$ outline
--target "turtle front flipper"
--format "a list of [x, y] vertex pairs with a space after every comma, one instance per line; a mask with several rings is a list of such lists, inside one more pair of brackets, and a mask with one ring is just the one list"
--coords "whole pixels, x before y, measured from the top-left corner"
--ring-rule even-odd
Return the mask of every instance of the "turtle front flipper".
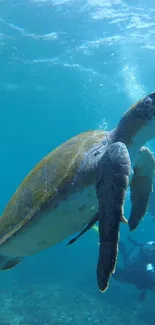
[[92, 219], [79, 234], [68, 242], [67, 245], [67, 246], [74, 243], [74, 242], [89, 230], [93, 227], [94, 227], [95, 224], [98, 220], [98, 212], [97, 212]]
[[130, 230], [134, 230], [136, 228], [146, 212], [151, 192], [152, 192], [153, 184], [153, 180], [155, 165], [155, 160], [152, 154], [148, 148], [142, 146], [139, 156], [133, 169], [134, 173], [130, 184], [130, 193], [131, 207], [131, 211], [129, 221], [129, 226]]
[[121, 221], [125, 221], [123, 214], [123, 206], [126, 192], [129, 180], [130, 168], [131, 164], [129, 154], [125, 145], [121, 142], [117, 142], [108, 147], [101, 159], [98, 166], [98, 172], [96, 182], [97, 195], [99, 203], [99, 238], [100, 242], [99, 255], [97, 269], [97, 277], [99, 288], [103, 293], [107, 289], [109, 281], [110, 276], [115, 270], [115, 266], [117, 258], [118, 247], [119, 231]]

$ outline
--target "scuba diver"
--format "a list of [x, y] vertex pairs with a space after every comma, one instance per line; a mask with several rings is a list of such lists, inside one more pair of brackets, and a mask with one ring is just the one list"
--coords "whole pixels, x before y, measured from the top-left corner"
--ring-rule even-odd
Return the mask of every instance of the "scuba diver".
[[[123, 282], [134, 285], [137, 289], [142, 290], [139, 297], [142, 302], [145, 299], [147, 290], [152, 290], [155, 286], [155, 241], [150, 241], [142, 244], [137, 242], [128, 236], [128, 239], [132, 245], [131, 249], [127, 253], [124, 243], [122, 242], [119, 243], [119, 252], [123, 258], [124, 267], [122, 268], [116, 267], [115, 272], [112, 277], [118, 281]], [[91, 228], [98, 232], [98, 226], [94, 224], [98, 221], [98, 212], [90, 222], [79, 234], [69, 241], [67, 245], [73, 244], [74, 242], [84, 234]]]
[[[154, 220], [155, 222], [155, 191], [154, 189], [154, 191], [152, 191], [150, 196], [148, 210], [151, 216], [152, 216], [152, 220]], [[154, 179], [153, 188], [155, 189], [155, 180]]]
[[146, 243], [141, 244], [128, 237], [129, 241], [132, 243], [132, 247], [127, 253], [124, 243], [120, 242], [120, 246], [119, 251], [123, 257], [124, 267], [120, 268], [117, 267], [114, 273], [112, 277], [118, 281], [123, 282], [134, 285], [138, 289], [142, 291], [139, 297], [142, 302], [145, 299], [147, 290], [152, 290], [155, 285], [155, 241], [150, 241]]

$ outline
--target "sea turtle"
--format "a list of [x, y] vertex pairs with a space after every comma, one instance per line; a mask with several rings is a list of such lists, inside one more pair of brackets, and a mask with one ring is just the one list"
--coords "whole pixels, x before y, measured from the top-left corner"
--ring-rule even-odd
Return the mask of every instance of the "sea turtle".
[[[146, 142], [155, 137], [155, 91], [142, 99], [127, 111], [123, 116], [115, 129], [108, 132], [101, 130], [87, 132], [77, 135], [58, 147], [50, 153], [31, 171], [18, 188], [7, 205], [0, 219], [0, 270], [10, 269], [19, 263], [23, 257], [31, 255], [62, 241], [71, 235], [82, 230], [84, 226], [90, 227], [99, 219], [99, 256], [97, 268], [97, 276], [99, 288], [102, 292], [107, 289], [110, 276], [114, 272], [117, 258], [120, 221], [128, 222], [123, 215], [123, 210], [125, 195], [128, 186], [130, 182], [131, 202], [131, 213], [129, 219], [129, 230], [135, 229], [145, 213], [152, 188], [152, 184], [155, 165], [155, 161], [153, 155], [146, 147], [142, 147]], [[128, 180], [131, 175], [131, 182]]]

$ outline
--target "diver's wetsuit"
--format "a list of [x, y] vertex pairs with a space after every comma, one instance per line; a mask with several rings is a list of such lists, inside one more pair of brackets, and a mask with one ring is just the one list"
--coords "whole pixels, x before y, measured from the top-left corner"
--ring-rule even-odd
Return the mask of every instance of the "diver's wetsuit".
[[145, 244], [139, 244], [132, 241], [134, 245], [131, 250], [127, 253], [125, 250], [124, 245], [121, 243], [120, 253], [122, 254], [124, 262], [124, 268], [116, 268], [116, 270], [113, 276], [116, 280], [134, 285], [135, 286], [139, 289], [142, 290], [151, 290], [154, 286], [155, 288], [155, 242], [149, 242]]

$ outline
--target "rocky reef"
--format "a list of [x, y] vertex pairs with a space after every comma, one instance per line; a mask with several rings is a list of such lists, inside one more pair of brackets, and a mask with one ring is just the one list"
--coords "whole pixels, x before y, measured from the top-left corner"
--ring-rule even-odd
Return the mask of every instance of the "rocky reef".
[[[0, 325], [135, 325], [146, 325], [147, 323], [137, 319], [137, 315], [133, 313], [131, 314], [126, 312], [123, 308], [123, 301], [122, 304], [122, 309], [118, 307], [104, 298], [103, 295], [95, 295], [80, 289], [73, 287], [68, 287], [63, 285], [51, 284], [39, 284], [19, 285], [18, 283], [10, 286], [5, 290], [1, 291], [0, 296]], [[119, 291], [115, 292], [115, 299], [117, 299], [117, 295], [119, 295]]]

